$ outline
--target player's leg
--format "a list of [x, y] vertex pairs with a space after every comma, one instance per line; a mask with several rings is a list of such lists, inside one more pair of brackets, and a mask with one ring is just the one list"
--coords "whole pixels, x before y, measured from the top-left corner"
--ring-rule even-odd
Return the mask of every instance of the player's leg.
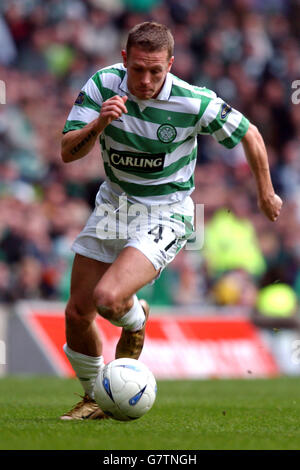
[[138, 301], [135, 293], [158, 275], [158, 271], [151, 262], [140, 250], [130, 246], [123, 249], [115, 261], [103, 275], [96, 287], [94, 293], [94, 301], [100, 315], [107, 319], [114, 324], [123, 328], [121, 336], [116, 349], [116, 357], [129, 357], [137, 359], [140, 355], [143, 346], [145, 333], [145, 324], [149, 314], [149, 305], [144, 301]]
[[[142, 326], [149, 314], [149, 307], [145, 301], [143, 305], [137, 301], [135, 293], [158, 276], [160, 270], [173, 260], [176, 255], [185, 245], [192, 219], [193, 202], [188, 200], [186, 205], [174, 207], [170, 210], [163, 211], [160, 209], [151, 216], [151, 225], [145, 224], [148, 230], [140, 232], [136, 237], [128, 240], [125, 247], [114, 262], [101, 278], [94, 291], [94, 300], [99, 314], [118, 325], [123, 327], [122, 333], [116, 349], [116, 357], [131, 357], [137, 359], [141, 352], [143, 345], [146, 325]], [[175, 212], [178, 208], [179, 213]]]
[[72, 271], [71, 279], [70, 298], [66, 308], [66, 337], [68, 346], [75, 351], [79, 353], [97, 357], [102, 354], [102, 344], [98, 328], [96, 327], [95, 320], [97, 313], [93, 299], [93, 293], [96, 286], [101, 278], [110, 266], [110, 264], [102, 262], [76, 254], [74, 260]]
[[76, 254], [73, 265], [71, 280], [71, 296], [66, 308], [66, 336], [67, 342], [63, 348], [74, 370], [82, 385], [85, 392], [83, 399], [71, 410], [60, 418], [62, 419], [99, 419], [105, 417], [93, 399], [93, 390], [95, 380], [103, 364], [102, 349], [102, 342], [95, 321], [97, 313], [93, 299], [93, 292], [98, 282], [110, 265]]

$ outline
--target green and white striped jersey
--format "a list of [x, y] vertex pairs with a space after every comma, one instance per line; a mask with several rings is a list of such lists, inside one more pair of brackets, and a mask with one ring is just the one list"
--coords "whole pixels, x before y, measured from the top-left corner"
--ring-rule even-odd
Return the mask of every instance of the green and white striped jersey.
[[194, 175], [197, 153], [197, 134], [211, 135], [223, 146], [231, 148], [238, 144], [248, 129], [249, 121], [239, 112], [228, 105], [212, 91], [206, 88], [193, 86], [168, 73], [163, 87], [156, 99], [140, 100], [130, 93], [127, 86], [127, 72], [123, 64], [116, 64], [98, 71], [89, 79], [79, 94], [67, 119], [63, 132], [80, 129], [98, 117], [103, 102], [115, 95], [128, 96], [126, 104], [128, 112], [107, 126], [100, 137], [100, 141], [106, 177], [105, 187], [116, 195], [126, 194], [129, 202], [139, 202], [147, 205], [176, 203], [182, 201], [191, 194], [194, 188]]

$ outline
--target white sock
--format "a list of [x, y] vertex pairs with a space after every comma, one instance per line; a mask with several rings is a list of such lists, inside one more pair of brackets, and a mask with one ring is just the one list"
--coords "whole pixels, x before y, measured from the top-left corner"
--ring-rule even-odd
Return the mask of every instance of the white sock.
[[96, 378], [104, 364], [103, 356], [95, 357], [85, 355], [74, 351], [66, 344], [62, 347], [73, 368], [84, 390], [89, 396], [90, 398], [94, 399], [94, 387]]
[[132, 331], [136, 331], [141, 330], [145, 322], [145, 314], [143, 309], [136, 295], [133, 295], [134, 303], [131, 309], [122, 317], [117, 321], [109, 321], [114, 325], [122, 327], [126, 330]]

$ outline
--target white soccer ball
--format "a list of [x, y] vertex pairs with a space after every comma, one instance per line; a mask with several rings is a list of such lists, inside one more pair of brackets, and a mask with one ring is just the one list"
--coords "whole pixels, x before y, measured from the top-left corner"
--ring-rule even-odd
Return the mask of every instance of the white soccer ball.
[[117, 420], [124, 421], [133, 420], [139, 418], [149, 411], [155, 402], [157, 386], [154, 376], [147, 366], [138, 360], [127, 358], [120, 358], [108, 363], [100, 372], [96, 380], [94, 392], [96, 402], [107, 415]]

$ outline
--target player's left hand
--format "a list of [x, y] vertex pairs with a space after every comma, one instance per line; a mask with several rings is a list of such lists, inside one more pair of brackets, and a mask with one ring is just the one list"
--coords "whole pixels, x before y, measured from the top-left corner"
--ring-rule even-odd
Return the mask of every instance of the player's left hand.
[[281, 209], [283, 203], [280, 197], [274, 193], [273, 195], [266, 198], [259, 197], [258, 202], [258, 206], [262, 213], [263, 212], [268, 219], [272, 221], [276, 221], [280, 213]]

